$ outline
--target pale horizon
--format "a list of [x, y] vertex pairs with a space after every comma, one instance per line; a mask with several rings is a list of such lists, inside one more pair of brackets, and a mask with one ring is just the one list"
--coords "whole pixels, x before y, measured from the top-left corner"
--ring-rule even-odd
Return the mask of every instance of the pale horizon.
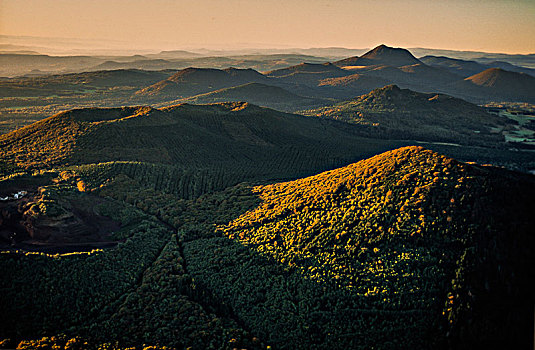
[[63, 41], [64, 49], [71, 49], [124, 50], [134, 51], [216, 49], [234, 50], [239, 49], [338, 48], [361, 49], [372, 48], [380, 44], [396, 47], [485, 52], [490, 53], [521, 54], [535, 53], [535, 2], [498, 0], [451, 0], [434, 3], [418, 0], [400, 2], [389, 0], [380, 2], [366, 1], [295, 0], [282, 2], [277, 0], [181, 1], [158, 0], [150, 1], [132, 1], [120, 0], [109, 2], [98, 0], [87, 2], [57, 0], [49, 1], [25, 1], [1, 0], [0, 6], [0, 44], [13, 44], [15, 37], [45, 41]]
[[[175, 47], [164, 44], [160, 46], [154, 44], [134, 46], [125, 41], [115, 41], [116, 46], [112, 46], [114, 41], [110, 41], [107, 45], [88, 47], [79, 50], [89, 52], [102, 50], [144, 52], [158, 53], [162, 51], [182, 50], [187, 51], [203, 50], [224, 51], [253, 50], [283, 50], [300, 49], [304, 50], [311, 49], [337, 49], [360, 50], [370, 50], [380, 45], [384, 45], [397, 48], [403, 48], [408, 50], [415, 49], [422, 49], [467, 52], [494, 54], [521, 55], [528, 55], [535, 54], [535, 51], [526, 53], [489, 51], [465, 49], [467, 50], [445, 47], [418, 46], [408, 47], [400, 46], [393, 43], [380, 42], [368, 46], [354, 47], [329, 45], [323, 46], [307, 46], [266, 44], [260, 43], [236, 43], [232, 45], [228, 44], [197, 46], [192, 45], [180, 47]], [[79, 45], [93, 41], [101, 41], [106, 40], [101, 38], [89, 39], [85, 39], [62, 37], [17, 36], [5, 35], [0, 35], [0, 44], [12, 44], [12, 40], [17, 40], [24, 38], [39, 40], [51, 41], [56, 40], [70, 40], [77, 41]], [[76, 48], [63, 47], [65, 51], [74, 50], [75, 52]], [[47, 46], [47, 50], [58, 46]]]

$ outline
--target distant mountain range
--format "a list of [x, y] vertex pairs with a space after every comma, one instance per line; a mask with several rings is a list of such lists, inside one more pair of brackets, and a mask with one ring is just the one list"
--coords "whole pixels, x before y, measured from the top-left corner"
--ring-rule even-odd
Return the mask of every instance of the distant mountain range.
[[437, 49], [415, 48], [409, 48], [410, 51], [418, 57], [431, 56], [443, 56], [463, 60], [475, 61], [479, 63], [486, 64], [492, 62], [500, 61], [507, 62], [514, 65], [535, 69], [535, 53], [527, 54], [513, 54], [493, 53], [473, 51], [465, 51], [449, 50]]
[[[27, 124], [24, 120], [35, 121], [63, 110], [78, 107], [91, 107], [133, 105], [149, 105], [160, 107], [174, 103], [191, 102], [202, 103], [231, 101], [249, 101], [263, 106], [290, 112], [335, 104], [366, 94], [375, 89], [394, 84], [400, 88], [428, 94], [444, 94], [478, 104], [509, 102], [522, 103], [535, 103], [535, 95], [533, 70], [495, 61], [495, 67], [473, 61], [427, 56], [419, 59], [405, 49], [381, 45], [361, 55], [330, 62], [324, 58], [292, 54], [254, 55], [227, 57], [196, 57], [177, 59], [173, 55], [189, 55], [183, 52], [168, 52], [165, 59], [144, 55], [112, 58], [108, 57], [68, 57], [56, 58], [74, 70], [89, 65], [91, 69], [139, 65], [147, 69], [117, 69], [65, 74], [44, 75], [40, 68], [63, 67], [55, 57], [39, 55], [0, 55], [0, 67], [26, 70], [32, 68], [32, 72], [29, 77], [0, 78], [0, 115], [9, 120], [2, 132]], [[175, 68], [162, 70], [169, 62]]]
[[0, 76], [11, 77], [30, 75], [40, 75], [76, 73], [99, 70], [122, 69], [143, 69], [147, 70], [182, 69], [189, 67], [214, 68], [225, 68], [229, 67], [250, 68], [261, 71], [267, 71], [290, 66], [305, 62], [324, 63], [330, 59], [326, 57], [292, 53], [282, 54], [266, 54], [219, 56], [189, 54], [180, 52], [165, 52], [161, 54], [153, 54], [126, 56], [52, 56], [35, 53], [8, 52], [4, 53], [0, 53]]
[[[158, 52], [143, 50], [131, 55], [114, 53], [114, 50], [101, 50], [92, 54], [85, 50], [76, 50], [69, 52], [50, 51], [43, 47], [6, 44], [0, 44], [0, 76], [17, 76], [29, 74], [38, 74], [42, 75], [54, 73], [78, 72], [103, 69], [181, 69], [191, 66], [209, 68], [225, 68], [231, 66], [239, 68], [251, 68], [262, 71], [266, 71], [289, 66], [304, 62], [323, 63], [329, 61], [338, 61], [348, 57], [357, 57], [366, 53], [369, 49], [352, 49], [332, 47], [303, 49], [299, 48], [277, 49], [212, 50], [208, 49], [187, 50], [169, 50]], [[432, 56], [442, 56], [454, 59], [474, 61], [489, 67], [498, 67], [514, 71], [515, 67], [535, 69], [535, 54], [529, 55], [515, 55], [414, 48], [409, 50], [415, 57]], [[91, 61], [79, 62], [78, 57], [91, 57]], [[19, 60], [18, 64], [11, 64]]]
[[428, 65], [439, 68], [442, 68], [461, 76], [466, 77], [479, 73], [490, 68], [501, 68], [505, 70], [524, 73], [535, 76], [535, 69], [516, 66], [506, 62], [495, 61], [487, 64], [477, 63], [479, 62], [451, 58], [442, 56], [427, 56], [420, 58], [420, 61]]
[[55, 75], [30, 77], [11, 79], [0, 79], [0, 97], [13, 97], [18, 96], [22, 97], [37, 96], [45, 97], [49, 95], [72, 95], [85, 89], [131, 87], [143, 88], [149, 84], [158, 82], [172, 75], [175, 71], [155, 71], [133, 70], [110, 70], [108, 71], [101, 71]]
[[[375, 88], [391, 84], [421, 92], [435, 92], [444, 93], [478, 103], [492, 100], [517, 101], [530, 102], [535, 100], [535, 91], [531, 87], [530, 81], [535, 78], [525, 73], [493, 74], [492, 87], [481, 83], [481, 79], [469, 76], [464, 80], [464, 75], [477, 71], [478, 74], [488, 69], [483, 65], [473, 62], [429, 57], [425, 58], [429, 65], [415, 58], [409, 51], [399, 48], [392, 48], [382, 45], [360, 56], [352, 57], [332, 63], [305, 63], [266, 72], [262, 74], [251, 70], [223, 70], [190, 68], [180, 71], [174, 76], [137, 92], [135, 97], [148, 96], [152, 99], [183, 98], [220, 89], [248, 83], [260, 83], [284, 88], [304, 97], [315, 98], [347, 99], [370, 91]], [[519, 71], [530, 71], [518, 67]]]
[[[483, 63], [445, 57], [427, 56], [418, 59], [406, 49], [389, 47], [385, 45], [381, 45], [359, 56], [355, 56], [329, 63], [325, 63], [326, 58], [312, 56], [280, 54], [272, 55], [252, 55], [229, 57], [201, 57], [197, 54], [180, 50], [163, 52], [159, 54], [116, 57], [96, 57], [86, 56], [56, 57], [41, 55], [24, 55], [8, 54], [0, 55], [0, 66], [5, 70], [14, 72], [28, 70], [34, 75], [44, 74], [49, 69], [56, 69], [60, 67], [72, 71], [83, 68], [93, 70], [139, 69], [147, 70], [179, 69], [190, 63], [190, 68], [183, 69], [176, 77], [171, 77], [151, 86], [144, 86], [135, 97], [144, 96], [174, 100], [229, 87], [251, 83], [262, 83], [288, 89], [302, 96], [312, 98], [334, 98], [345, 99], [369, 92], [371, 89], [390, 84], [423, 92], [440, 92], [477, 102], [496, 100], [531, 102], [535, 100], [533, 89], [529, 89], [531, 77], [519, 76], [515, 78], [498, 75], [497, 80], [507, 80], [502, 83], [494, 82], [492, 92], [476, 83], [470, 84], [463, 83], [461, 78], [469, 78], [467, 82], [474, 82], [469, 77], [491, 68], [499, 68], [508, 71], [534, 75], [535, 70], [518, 66], [502, 61]], [[249, 76], [227, 74], [218, 68], [227, 66], [248, 67], [256, 68], [257, 72], [249, 71]], [[265, 74], [257, 73], [264, 68], [272, 67], [283, 66], [279, 69], [267, 69]], [[512, 80], [521, 80], [523, 83], [511, 84]], [[21, 84], [31, 90], [31, 84]], [[292, 65], [292, 61], [301, 63]]]

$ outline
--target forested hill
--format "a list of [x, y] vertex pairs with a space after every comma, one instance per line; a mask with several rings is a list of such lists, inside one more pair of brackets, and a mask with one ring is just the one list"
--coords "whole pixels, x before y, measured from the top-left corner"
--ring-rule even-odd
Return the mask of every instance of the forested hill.
[[369, 139], [358, 136], [354, 127], [345, 123], [284, 113], [241, 102], [207, 105], [194, 105], [184, 104], [158, 109], [148, 107], [92, 108], [67, 111], [0, 137], [1, 161], [5, 169], [48, 168], [56, 166], [75, 165], [119, 161], [134, 161], [155, 164], [166, 164], [181, 168], [210, 169], [239, 174], [241, 180], [248, 178], [283, 178], [307, 175], [352, 162], [398, 146], [400, 142]]
[[[108, 216], [122, 228], [104, 237], [117, 243], [116, 248], [72, 255], [0, 254], [4, 268], [0, 285], [3, 291], [0, 336], [16, 340], [63, 334], [89, 340], [87, 348], [79, 338], [69, 341], [75, 349], [90, 349], [117, 340], [121, 348], [151, 344], [179, 348], [316, 349], [424, 348], [457, 349], [529, 348], [532, 340], [533, 268], [535, 253], [533, 231], [535, 184], [533, 176], [498, 169], [464, 164], [420, 147], [403, 147], [341, 168], [297, 180], [260, 185], [242, 184], [188, 200], [155, 188], [139, 170], [101, 179], [91, 166], [72, 167], [59, 174], [58, 178], [19, 205], [28, 217], [44, 224], [71, 221], [64, 211], [78, 212], [81, 204], [96, 217]], [[23, 342], [24, 349], [67, 341], [64, 335], [35, 342]], [[0, 181], [0, 185], [23, 184], [22, 177]], [[82, 180], [94, 186], [79, 186]]]
[[333, 105], [306, 111], [302, 113], [307, 115], [334, 119], [369, 127], [369, 134], [378, 137], [384, 137], [402, 139], [411, 139], [431, 141], [456, 142], [467, 144], [480, 144], [485, 145], [503, 143], [503, 136], [496, 130], [502, 130], [506, 124], [504, 119], [488, 113], [483, 108], [463, 100], [446, 95], [421, 93], [406, 89], [401, 89], [395, 85], [389, 85], [375, 90], [351, 100], [341, 102]]
[[[349, 166], [299, 180], [257, 187], [253, 190], [263, 201], [258, 207], [219, 227], [223, 235], [281, 264], [298, 270], [305, 278], [324, 286], [334, 286], [345, 291], [345, 298], [337, 299], [334, 309], [324, 310], [312, 300], [306, 300], [311, 317], [317, 311], [330, 332], [323, 340], [339, 345], [335, 340], [343, 342], [349, 348], [476, 348], [524, 347], [532, 342], [533, 272], [535, 249], [531, 214], [535, 209], [532, 198], [535, 193], [534, 177], [492, 168], [470, 166], [419, 147], [408, 147], [381, 154]], [[199, 268], [197, 272], [209, 280], [207, 284], [214, 290], [225, 287]], [[324, 300], [335, 291], [329, 288]], [[341, 334], [355, 334], [344, 339]]]

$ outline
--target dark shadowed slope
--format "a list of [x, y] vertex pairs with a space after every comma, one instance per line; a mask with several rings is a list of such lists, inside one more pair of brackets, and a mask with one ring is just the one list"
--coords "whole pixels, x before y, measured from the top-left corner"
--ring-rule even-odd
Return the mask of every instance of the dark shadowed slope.
[[388, 85], [390, 81], [384, 78], [375, 76], [371, 76], [360, 74], [354, 74], [335, 78], [328, 78], [320, 80], [318, 86], [321, 89], [330, 89], [335, 97], [343, 97], [350, 98], [367, 93], [374, 89]]
[[133, 70], [113, 70], [78, 73], [37, 77], [29, 77], [7, 78], [0, 79], [0, 97], [19, 97], [64, 95], [68, 96], [74, 94], [101, 88], [115, 88], [119, 87], [140, 88], [155, 83], [172, 75], [172, 71], [146, 71], [131, 69]]
[[472, 75], [477, 74], [489, 68], [482, 64], [475, 61], [471, 61], [451, 58], [442, 56], [426, 56], [420, 58], [420, 61], [430, 66], [445, 69], [452, 73], [456, 74], [463, 77], [468, 77]]
[[334, 75], [339, 74], [344, 74], [344, 71], [338, 67], [330, 63], [320, 64], [307, 63], [304, 63], [293, 66], [277, 70], [270, 71], [265, 73], [267, 76], [276, 77], [283, 77], [297, 73], [323, 74], [330, 74]]
[[330, 63], [320, 64], [303, 63], [301, 64], [286, 68], [272, 71], [264, 73], [271, 78], [276, 78], [276, 81], [285, 83], [300, 84], [305, 84], [311, 86], [316, 86], [322, 79], [345, 76], [350, 74], [352, 74]]
[[424, 63], [431, 66], [444, 69], [464, 77], [469, 77], [491, 68], [499, 68], [513, 72], [526, 73], [535, 76], [535, 69], [533, 69], [516, 66], [506, 62], [502, 62], [498, 61], [486, 63], [481, 63], [473, 61], [457, 59], [441, 56], [426, 56], [419, 59]]
[[198, 95], [184, 99], [178, 102], [184, 102], [198, 104], [217, 103], [231, 101], [235, 102], [244, 101], [257, 105], [285, 111], [293, 111], [311, 106], [325, 105], [328, 101], [324, 100], [309, 98], [297, 95], [283, 88], [259, 83], [249, 83], [234, 87], [226, 88], [203, 94]]
[[462, 84], [468, 89], [473, 89], [482, 88], [478, 93], [488, 99], [499, 98], [516, 101], [531, 102], [535, 101], [535, 78], [527, 74], [507, 71], [499, 68], [491, 68], [465, 79], [468, 84]]
[[372, 66], [361, 68], [351, 70], [352, 72], [386, 80], [391, 84], [395, 84], [405, 88], [410, 88], [422, 92], [442, 91], [450, 84], [463, 79], [459, 76], [442, 69], [429, 66], [422, 63], [398, 67], [388, 66]]
[[288, 114], [244, 103], [225, 103], [212, 105], [191, 105], [185, 104], [158, 109], [147, 107], [131, 107], [103, 109], [83, 109], [64, 112], [11, 133], [0, 136], [0, 147], [4, 166], [21, 166], [48, 167], [54, 165], [95, 163], [111, 161], [139, 161], [175, 165], [182, 167], [226, 169], [262, 177], [267, 176], [294, 176], [335, 166], [390, 148], [399, 143], [388, 141], [370, 140], [356, 136], [352, 127], [344, 123]]
[[419, 93], [406, 89], [401, 89], [394, 85], [390, 85], [373, 91], [352, 100], [343, 102], [329, 107], [324, 107], [304, 112], [308, 115], [326, 117], [366, 126], [371, 134], [381, 137], [424, 140], [431, 141], [442, 141], [459, 142], [468, 144], [476, 142], [485, 143], [496, 143], [502, 141], [503, 137], [491, 132], [491, 128], [504, 127], [503, 119], [488, 113], [482, 108], [463, 100], [440, 94], [427, 94]]
[[529, 75], [508, 71], [498, 68], [491, 68], [465, 79], [477, 85], [490, 88], [500, 89], [512, 93], [519, 93], [523, 90], [533, 90], [535, 82], [535, 78], [529, 76]]
[[147, 87], [137, 92], [135, 97], [156, 98], [172, 98], [177, 99], [182, 97], [186, 97], [219, 89], [243, 84], [251, 82], [263, 82], [268, 79], [258, 72], [251, 69], [240, 69], [230, 68], [222, 70], [218, 69], [200, 68], [187, 68], [180, 71], [167, 79]]

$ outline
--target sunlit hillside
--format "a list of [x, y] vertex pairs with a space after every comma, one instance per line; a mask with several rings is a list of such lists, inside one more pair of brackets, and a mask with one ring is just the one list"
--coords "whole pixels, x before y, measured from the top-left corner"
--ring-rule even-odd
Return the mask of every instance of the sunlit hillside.
[[[531, 340], [533, 270], [532, 204], [534, 177], [495, 168], [468, 165], [416, 146], [390, 151], [345, 167], [293, 181], [256, 185], [242, 184], [190, 200], [155, 188], [134, 174], [98, 178], [85, 167], [72, 167], [44, 186], [40, 193], [29, 195], [26, 215], [61, 219], [60, 213], [84, 202], [94, 202], [93, 215], [105, 215], [120, 224], [120, 230], [111, 233], [108, 239], [118, 241], [116, 248], [66, 255], [26, 254], [2, 254], [3, 273], [2, 324], [10, 323], [1, 334], [18, 340], [54, 335], [58, 337], [41, 339], [41, 344], [64, 344], [69, 339], [78, 346], [88, 341], [87, 348], [117, 340], [122, 347], [144, 344], [159, 344], [179, 348], [279, 348], [284, 349], [377, 348], [500, 348], [508, 345], [523, 349]], [[21, 177], [1, 182], [23, 185]], [[80, 186], [81, 181], [94, 186]]]

